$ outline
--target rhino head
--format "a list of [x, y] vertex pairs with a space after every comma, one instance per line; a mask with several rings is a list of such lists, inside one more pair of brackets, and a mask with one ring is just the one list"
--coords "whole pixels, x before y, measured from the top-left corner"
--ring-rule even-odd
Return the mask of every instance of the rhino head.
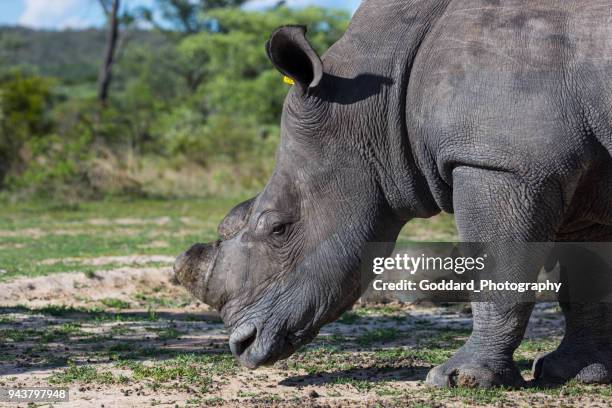
[[380, 159], [371, 141], [384, 130], [384, 120], [378, 120], [376, 101], [388, 80], [380, 80], [373, 85], [377, 77], [365, 75], [365, 81], [331, 72], [307, 41], [304, 27], [286, 26], [275, 31], [267, 44], [268, 56], [277, 69], [294, 80], [283, 107], [280, 143], [275, 170], [261, 193], [231, 210], [218, 227], [219, 240], [212, 244], [195, 244], [176, 260], [175, 269], [176, 277], [196, 297], [219, 311], [227, 327], [231, 329], [230, 348], [240, 363], [250, 368], [272, 363], [288, 356], [315, 337], [321, 326], [336, 319], [356, 301], [364, 289], [359, 269], [367, 242], [393, 242], [406, 220], [416, 214], [415, 208], [398, 210], [389, 200], [389, 180], [383, 180]]

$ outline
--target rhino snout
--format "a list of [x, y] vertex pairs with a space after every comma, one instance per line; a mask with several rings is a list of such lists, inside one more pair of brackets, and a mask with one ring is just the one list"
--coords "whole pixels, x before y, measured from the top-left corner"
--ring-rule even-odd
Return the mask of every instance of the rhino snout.
[[218, 308], [220, 299], [217, 292], [217, 296], [211, 296], [215, 291], [210, 287], [210, 283], [213, 273], [215, 261], [219, 250], [219, 241], [212, 244], [205, 244], [199, 243], [194, 245], [176, 259], [174, 266], [174, 272], [177, 280], [197, 298], [203, 302], [212, 306]]

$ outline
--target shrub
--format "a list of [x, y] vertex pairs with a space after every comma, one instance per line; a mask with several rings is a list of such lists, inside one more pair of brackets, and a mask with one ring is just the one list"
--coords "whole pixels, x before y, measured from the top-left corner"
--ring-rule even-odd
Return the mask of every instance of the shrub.
[[19, 170], [27, 160], [28, 154], [23, 149], [24, 144], [42, 139], [51, 128], [51, 121], [47, 114], [52, 100], [50, 89], [53, 81], [39, 77], [26, 75], [14, 70], [0, 78], [0, 188], [4, 185], [5, 177], [10, 173]]

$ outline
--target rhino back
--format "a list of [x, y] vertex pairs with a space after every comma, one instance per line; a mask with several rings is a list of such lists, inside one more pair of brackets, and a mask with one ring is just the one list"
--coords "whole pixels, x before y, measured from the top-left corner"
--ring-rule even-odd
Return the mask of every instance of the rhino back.
[[597, 209], [598, 217], [611, 221], [610, 206], [612, 171], [610, 155], [612, 149], [612, 6], [596, 1], [529, 1], [457, 0], [451, 2], [424, 38], [415, 59], [408, 86], [406, 111], [413, 150], [443, 208], [452, 211], [452, 170], [458, 166], [467, 165], [511, 172], [533, 184], [552, 179], [565, 186], [566, 199], [580, 189], [591, 201], [595, 190], [604, 197], [602, 208]]

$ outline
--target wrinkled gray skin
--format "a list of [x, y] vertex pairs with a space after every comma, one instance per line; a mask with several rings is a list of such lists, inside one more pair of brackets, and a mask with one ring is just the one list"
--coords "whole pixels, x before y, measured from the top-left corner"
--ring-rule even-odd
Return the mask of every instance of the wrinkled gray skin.
[[[455, 213], [461, 241], [494, 242], [497, 254], [505, 253], [504, 241], [565, 241], [610, 240], [612, 229], [612, 42], [611, 5], [599, 0], [576, 1], [458, 0], [436, 1], [366, 0], [356, 13], [346, 34], [320, 59], [308, 44], [302, 28], [287, 26], [273, 33], [267, 47], [273, 65], [296, 81], [285, 101], [282, 120], [282, 133], [276, 168], [262, 193], [232, 210], [219, 226], [220, 241], [212, 245], [197, 244], [178, 259], [175, 268], [179, 280], [199, 298], [218, 309], [231, 331], [230, 348], [242, 364], [252, 368], [284, 358], [314, 337], [321, 326], [336, 319], [359, 297], [363, 287], [357, 270], [367, 242], [394, 241], [401, 227], [413, 217], [430, 217], [441, 211]], [[469, 340], [449, 361], [431, 370], [426, 380], [434, 385], [519, 386], [524, 382], [511, 357], [521, 340], [532, 309], [530, 302], [473, 302], [474, 328]], [[611, 382], [612, 370], [612, 310], [608, 304], [565, 304], [566, 336], [557, 350], [537, 360], [533, 369], [538, 380], [560, 382], [575, 378], [588, 382]], [[499, 266], [506, 276], [533, 276], [544, 261], [544, 252], [540, 259]]]

